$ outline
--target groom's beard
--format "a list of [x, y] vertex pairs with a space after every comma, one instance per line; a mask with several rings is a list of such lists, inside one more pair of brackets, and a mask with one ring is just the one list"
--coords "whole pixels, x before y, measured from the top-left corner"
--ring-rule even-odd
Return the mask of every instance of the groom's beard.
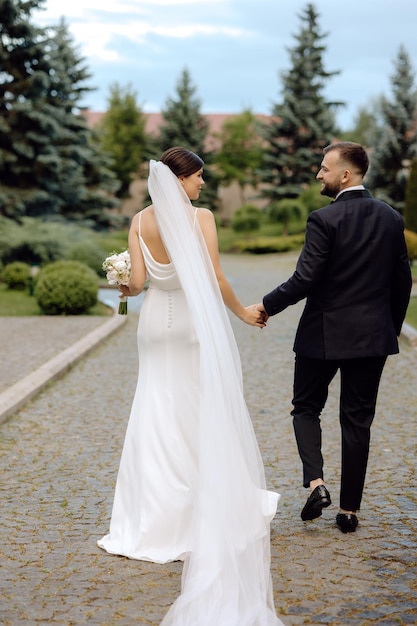
[[341, 190], [341, 189], [340, 185], [336, 184], [327, 184], [323, 183], [323, 186], [320, 191], [321, 195], [327, 196], [331, 198], [335, 198], [337, 195]]

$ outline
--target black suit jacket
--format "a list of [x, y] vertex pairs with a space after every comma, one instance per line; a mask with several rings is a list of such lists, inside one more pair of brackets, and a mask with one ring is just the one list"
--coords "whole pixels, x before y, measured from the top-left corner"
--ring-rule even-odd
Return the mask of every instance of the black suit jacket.
[[402, 216], [387, 204], [374, 198], [366, 189], [347, 191], [339, 196], [335, 202], [310, 214], [307, 223], [305, 242], [293, 276], [264, 297], [263, 302], [268, 315], [275, 315], [290, 305], [307, 298], [306, 304], [297, 330], [294, 347], [295, 352], [308, 357], [322, 359], [345, 359], [387, 355], [398, 353], [398, 339], [408, 304], [411, 290], [411, 271], [404, 236], [404, 226]]

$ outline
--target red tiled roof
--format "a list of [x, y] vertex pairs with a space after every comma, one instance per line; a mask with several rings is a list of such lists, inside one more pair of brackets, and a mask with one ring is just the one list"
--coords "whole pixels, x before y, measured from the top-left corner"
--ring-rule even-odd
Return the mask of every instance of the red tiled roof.
[[[227, 120], [236, 116], [236, 114], [205, 114], [204, 116], [207, 120], [209, 124], [209, 130], [210, 134], [216, 133], [220, 133], [223, 125]], [[146, 124], [145, 129], [148, 134], [156, 135], [163, 122], [163, 117], [161, 113], [143, 113]], [[97, 126], [101, 121], [104, 115], [104, 112], [91, 111], [92, 110], [86, 108], [81, 111], [82, 114], [86, 120], [89, 127]], [[266, 120], [270, 116], [264, 115], [256, 115], [259, 119]]]

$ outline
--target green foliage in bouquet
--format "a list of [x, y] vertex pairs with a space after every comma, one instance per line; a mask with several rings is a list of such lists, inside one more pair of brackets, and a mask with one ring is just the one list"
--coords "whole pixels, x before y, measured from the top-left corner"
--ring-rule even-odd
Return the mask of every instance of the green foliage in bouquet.
[[78, 315], [84, 313], [97, 303], [98, 279], [94, 271], [81, 262], [75, 261], [59, 261], [45, 266], [38, 275], [34, 294], [40, 308], [45, 315]]
[[30, 266], [24, 262], [20, 262], [16, 261], [7, 265], [3, 268], [1, 276], [3, 281], [9, 289], [16, 290], [22, 290], [26, 289], [29, 285], [30, 279]]

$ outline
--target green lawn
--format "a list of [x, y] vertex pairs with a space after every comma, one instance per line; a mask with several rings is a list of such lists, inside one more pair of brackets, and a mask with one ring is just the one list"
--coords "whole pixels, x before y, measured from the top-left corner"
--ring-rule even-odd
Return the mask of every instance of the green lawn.
[[[42, 315], [42, 313], [35, 298], [29, 295], [27, 290], [21, 291], [13, 290], [9, 290], [4, 284], [0, 284], [0, 316], [33, 316]], [[86, 315], [109, 315], [109, 308], [101, 303], [97, 303], [94, 307], [90, 309]]]
[[[34, 297], [29, 295], [29, 291], [17, 291], [7, 289], [4, 284], [0, 284], [0, 316], [31, 316], [42, 315], [40, 310]], [[406, 322], [417, 329], [417, 297], [413, 297], [410, 301], [406, 318]], [[99, 303], [89, 311], [86, 315], [109, 315], [109, 309], [101, 303]]]

